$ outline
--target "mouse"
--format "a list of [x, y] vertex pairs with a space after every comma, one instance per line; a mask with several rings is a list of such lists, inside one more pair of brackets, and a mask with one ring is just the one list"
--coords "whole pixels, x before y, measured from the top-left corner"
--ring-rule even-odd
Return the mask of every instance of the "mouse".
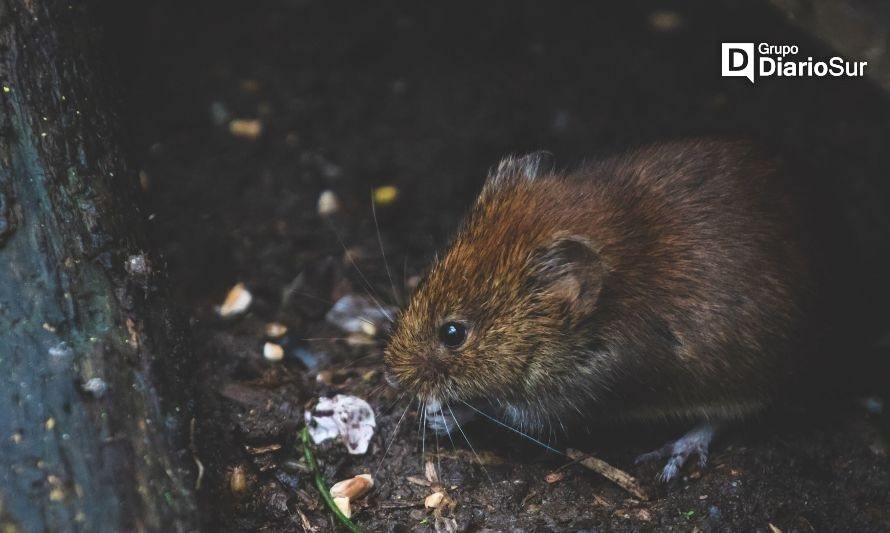
[[667, 460], [658, 477], [672, 480], [691, 456], [705, 464], [716, 429], [768, 409], [795, 378], [808, 353], [808, 313], [815, 299], [813, 260], [808, 250], [806, 219], [790, 173], [781, 161], [748, 140], [699, 138], [658, 142], [597, 160], [570, 171], [555, 170], [548, 152], [506, 157], [490, 172], [472, 208], [444, 252], [433, 263], [393, 325], [384, 355], [389, 375], [398, 387], [420, 398], [429, 428], [446, 434], [475, 414], [484, 414], [522, 433], [539, 434], [553, 425], [568, 430], [606, 421], [666, 421], [690, 430], [677, 440], [639, 457], [638, 461]]

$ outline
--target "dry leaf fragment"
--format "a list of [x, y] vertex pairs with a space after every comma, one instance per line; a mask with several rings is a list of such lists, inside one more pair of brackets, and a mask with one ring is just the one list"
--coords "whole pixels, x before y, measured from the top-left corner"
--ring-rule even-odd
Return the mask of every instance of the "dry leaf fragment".
[[435, 484], [439, 483], [439, 479], [437, 471], [434, 462], [428, 459], [425, 464], [424, 471], [425, 477], [427, 481], [431, 484]]

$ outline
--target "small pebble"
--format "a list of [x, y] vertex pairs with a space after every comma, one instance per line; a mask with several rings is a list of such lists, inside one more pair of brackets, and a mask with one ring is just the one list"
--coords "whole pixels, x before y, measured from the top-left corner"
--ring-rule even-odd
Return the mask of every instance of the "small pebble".
[[93, 377], [86, 382], [83, 386], [83, 389], [88, 392], [92, 393], [95, 397], [99, 398], [103, 396], [107, 390], [108, 386], [106, 382], [101, 378], [97, 377]]
[[234, 119], [229, 122], [229, 131], [233, 136], [253, 140], [257, 139], [262, 134], [262, 122], [256, 119]]
[[399, 194], [399, 190], [394, 186], [389, 185], [376, 188], [373, 192], [373, 196], [375, 204], [383, 206], [392, 204], [397, 198]]
[[666, 10], [658, 10], [650, 14], [649, 19], [649, 24], [652, 29], [659, 32], [671, 32], [680, 29], [683, 25], [683, 19], [677, 12]]
[[224, 318], [231, 317], [245, 312], [251, 304], [253, 298], [251, 293], [246, 289], [243, 283], [239, 283], [230, 289], [223, 303], [218, 310], [219, 315]]
[[284, 356], [284, 351], [282, 347], [278, 344], [270, 342], [265, 342], [263, 349], [263, 353], [265, 360], [277, 362], [282, 360]]
[[317, 206], [318, 214], [324, 217], [332, 215], [340, 210], [340, 202], [338, 196], [332, 190], [325, 190], [320, 195], [318, 199]]
[[272, 322], [265, 325], [264, 332], [265, 336], [268, 338], [276, 339], [281, 337], [287, 333], [288, 329], [285, 325], [278, 322]]
[[245, 492], [248, 487], [248, 481], [245, 467], [242, 465], [236, 465], [231, 470], [229, 479], [230, 485], [230, 489], [233, 494], [240, 494]]
[[548, 484], [552, 484], [561, 481], [564, 477], [564, 472], [553, 472], [545, 475], [545, 480]]

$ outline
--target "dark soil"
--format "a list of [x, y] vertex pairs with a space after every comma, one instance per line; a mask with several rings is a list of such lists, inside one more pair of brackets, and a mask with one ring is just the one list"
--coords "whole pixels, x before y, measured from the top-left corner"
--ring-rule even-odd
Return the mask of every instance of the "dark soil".
[[[876, 257], [890, 248], [888, 212], [886, 178], [890, 173], [890, 106], [885, 95], [865, 80], [725, 79], [719, 76], [720, 41], [792, 43], [817, 56], [830, 52], [759, 2], [560, 3], [476, 2], [192, 1], [154, 1], [118, 35], [132, 85], [130, 122], [141, 159], [147, 220], [162, 251], [180, 304], [190, 316], [201, 370], [196, 438], [197, 456], [206, 468], [200, 491], [205, 530], [302, 530], [334, 527], [301, 463], [297, 440], [305, 405], [321, 395], [344, 391], [368, 399], [378, 415], [377, 435], [366, 456], [349, 456], [342, 445], [327, 443], [316, 449], [329, 484], [362, 472], [373, 472], [378, 486], [354, 508], [354, 520], [369, 531], [446, 529], [506, 531], [593, 530], [890, 531], [890, 470], [881, 423], [852, 402], [837, 402], [832, 409], [790, 409], [723, 434], [706, 468], [687, 467], [681, 479], [665, 486], [655, 483], [656, 465], [633, 466], [633, 457], [689, 428], [604, 427], [578, 446], [637, 476], [655, 495], [644, 503], [577, 464], [558, 471], [564, 476], [551, 484], [544, 479], [567, 461], [484, 421], [469, 424], [467, 435], [487, 465], [479, 466], [465, 442], [426, 437], [425, 449], [455, 506], [433, 514], [423, 508], [426, 485], [418, 422], [413, 408], [397, 428], [406, 404], [382, 379], [381, 341], [354, 346], [322, 318], [333, 301], [345, 294], [374, 292], [394, 306], [402, 299], [391, 291], [370, 208], [371, 189], [393, 184], [401, 191], [395, 203], [378, 208], [380, 235], [398, 292], [403, 293], [441, 247], [478, 190], [487, 171], [504, 154], [547, 148], [562, 167], [632, 144], [671, 136], [722, 133], [751, 135], [806, 163], [816, 182], [835, 191], [837, 224], [849, 225]], [[236, 282], [244, 282], [256, 299], [245, 317], [223, 322], [213, 310]], [[264, 325], [272, 320], [289, 326], [286, 360], [273, 364], [263, 359]], [[344, 208], [327, 222], [317, 215], [316, 199], [327, 188], [338, 193]], [[234, 118], [259, 119], [263, 132], [255, 140], [232, 135], [227, 124]], [[680, 26], [660, 31], [652, 21], [657, 12], [677, 14]], [[861, 272], [864, 279], [883, 276], [876, 266]], [[369, 282], [346, 260], [346, 247]], [[885, 302], [887, 293], [875, 289], [874, 301]], [[287, 286], [294, 289], [286, 305], [281, 302]], [[384, 460], [385, 440], [395, 442]], [[319, 366], [307, 371], [307, 356]]]

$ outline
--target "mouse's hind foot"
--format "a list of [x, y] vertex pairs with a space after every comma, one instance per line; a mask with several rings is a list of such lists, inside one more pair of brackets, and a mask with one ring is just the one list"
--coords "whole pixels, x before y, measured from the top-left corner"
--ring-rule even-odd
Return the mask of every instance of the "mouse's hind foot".
[[670, 442], [657, 450], [637, 456], [635, 464], [668, 458], [667, 463], [657, 477], [660, 481], [667, 482], [674, 478], [690, 456], [694, 454], [698, 456], [700, 466], [707, 464], [709, 446], [715, 434], [715, 427], [707, 422], [695, 428], [676, 441]]

